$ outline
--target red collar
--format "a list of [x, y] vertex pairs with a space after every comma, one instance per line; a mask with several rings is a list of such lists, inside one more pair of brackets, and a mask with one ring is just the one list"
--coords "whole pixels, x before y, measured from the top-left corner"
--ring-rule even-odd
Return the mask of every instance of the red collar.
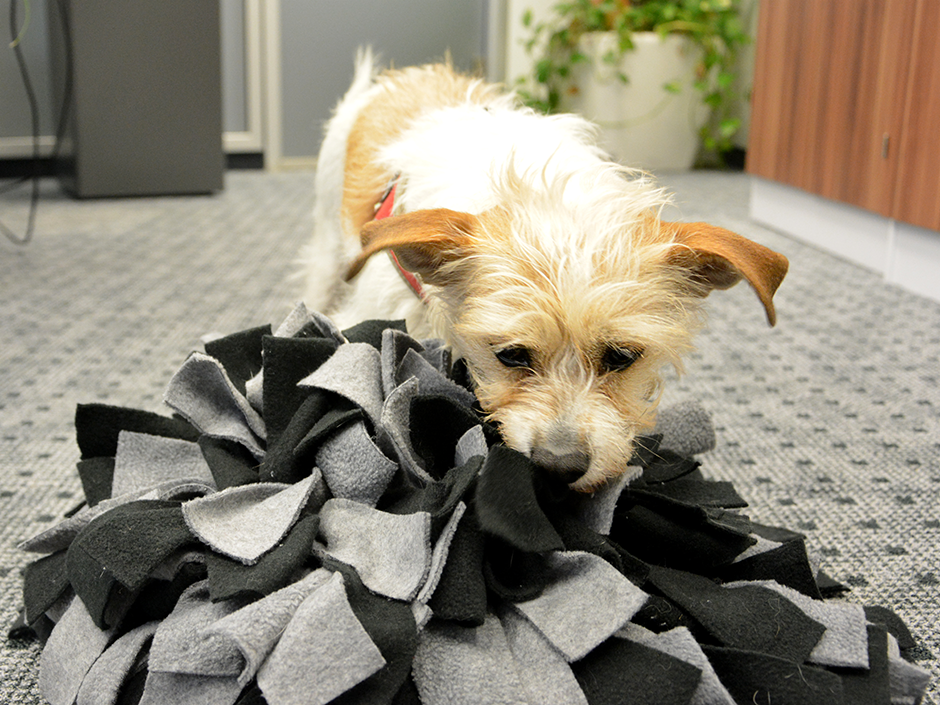
[[[409, 287], [422, 301], [426, 300], [424, 291], [421, 283], [415, 274], [403, 268], [393, 250], [389, 249], [387, 252], [392, 263], [405, 282]], [[398, 184], [398, 176], [391, 183], [379, 203], [374, 216], [374, 220], [380, 220], [391, 216], [394, 209], [395, 196]]]

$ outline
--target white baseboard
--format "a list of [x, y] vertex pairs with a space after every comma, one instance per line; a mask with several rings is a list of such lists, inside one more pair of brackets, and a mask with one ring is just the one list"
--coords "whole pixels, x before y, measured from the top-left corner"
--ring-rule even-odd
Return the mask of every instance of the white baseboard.
[[752, 176], [750, 199], [750, 215], [756, 221], [833, 253], [843, 258], [878, 272], [888, 282], [940, 302], [940, 233], [893, 220], [856, 207], [829, 200], [792, 187]]
[[[264, 147], [262, 137], [258, 131], [245, 131], [243, 132], [223, 132], [223, 148], [226, 153], [255, 153], [262, 152]], [[0, 159], [30, 159], [33, 155], [33, 141], [31, 137], [0, 137]], [[53, 152], [55, 137], [51, 135], [45, 135], [39, 137], [40, 151], [40, 157], [49, 157]]]
[[[32, 158], [34, 149], [33, 139], [30, 137], [0, 137], [0, 159], [27, 159]], [[53, 150], [55, 139], [53, 136], [40, 136], [39, 141], [39, 152], [41, 157], [46, 157], [50, 156]]]

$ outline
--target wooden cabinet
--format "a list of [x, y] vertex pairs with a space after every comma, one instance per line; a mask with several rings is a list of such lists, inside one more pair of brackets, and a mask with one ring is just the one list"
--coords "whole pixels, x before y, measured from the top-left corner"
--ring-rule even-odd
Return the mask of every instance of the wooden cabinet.
[[760, 8], [747, 169], [750, 173], [923, 227], [940, 231], [940, 40], [940, 1], [928, 0], [764, 0]]

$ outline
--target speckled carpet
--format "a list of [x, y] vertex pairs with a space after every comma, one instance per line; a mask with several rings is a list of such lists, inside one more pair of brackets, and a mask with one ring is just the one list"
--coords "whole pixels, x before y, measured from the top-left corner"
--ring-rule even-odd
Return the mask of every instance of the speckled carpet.
[[[849, 600], [892, 608], [904, 619], [919, 643], [918, 663], [936, 674], [925, 701], [938, 697], [940, 638], [940, 305], [883, 284], [877, 275], [754, 224], [747, 217], [748, 179], [740, 174], [697, 172], [663, 177], [678, 204], [668, 217], [715, 222], [781, 251], [791, 259], [791, 270], [777, 297], [778, 327], [768, 330], [750, 291], [743, 287], [711, 296], [711, 320], [683, 378], [673, 381], [666, 402], [697, 398], [712, 415], [718, 436], [717, 448], [702, 458], [708, 477], [731, 480], [750, 505], [748, 514], [757, 521], [801, 531], [828, 574], [852, 588]], [[166, 412], [161, 402], [164, 387], [205, 333], [230, 333], [265, 323], [277, 323], [290, 311], [299, 287], [290, 278], [296, 253], [309, 234], [313, 175], [232, 172], [222, 193], [211, 197], [86, 201], [70, 200], [51, 181], [45, 183], [35, 242], [23, 249], [0, 243], [0, 617], [9, 625], [21, 607], [21, 569], [31, 558], [15, 546], [53, 524], [81, 499], [73, 424], [76, 403], [101, 402]], [[37, 680], [39, 645], [2, 639], [0, 643], [0, 703], [41, 703]], [[0, 213], [9, 226], [25, 222], [26, 191], [0, 195]]]

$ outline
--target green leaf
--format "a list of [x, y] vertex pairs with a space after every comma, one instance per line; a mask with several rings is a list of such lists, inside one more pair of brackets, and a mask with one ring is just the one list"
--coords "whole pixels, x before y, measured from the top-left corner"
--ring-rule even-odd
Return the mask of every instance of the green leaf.
[[580, 63], [590, 63], [590, 57], [585, 54], [581, 52], [575, 52], [571, 54], [569, 63], [573, 65]]
[[535, 70], [536, 80], [540, 83], [547, 83], [549, 80], [553, 72], [553, 68], [551, 60], [547, 59], [542, 59], [536, 63]]
[[719, 130], [721, 135], [726, 138], [732, 137], [739, 129], [741, 125], [741, 119], [736, 118], [722, 120], [720, 123]]
[[524, 12], [522, 16], [522, 25], [527, 28], [531, 27], [533, 18], [533, 14], [532, 10], [527, 8]]
[[680, 94], [682, 91], [681, 83], [678, 81], [666, 82], [668, 83], [663, 84], [663, 88], [668, 92], [674, 94]]

